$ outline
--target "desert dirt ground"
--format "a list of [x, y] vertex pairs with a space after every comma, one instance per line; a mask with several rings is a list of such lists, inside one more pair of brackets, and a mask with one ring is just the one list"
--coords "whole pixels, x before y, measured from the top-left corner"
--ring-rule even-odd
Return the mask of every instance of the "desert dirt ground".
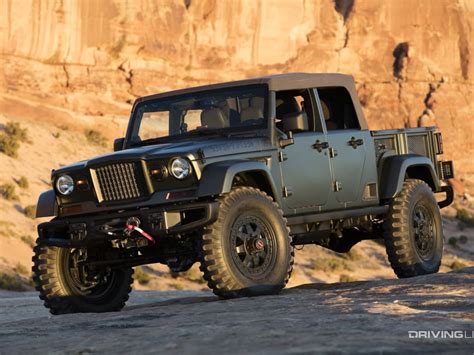
[[330, 284], [316, 283], [285, 289], [280, 295], [230, 300], [220, 300], [209, 292], [177, 291], [170, 292], [136, 291], [123, 311], [116, 313], [51, 316], [41, 304], [35, 293], [21, 293], [0, 291], [0, 353], [148, 353], [164, 351], [168, 353], [212, 353], [224, 351], [228, 353], [304, 353], [327, 352], [358, 353], [440, 353], [473, 354], [474, 339], [410, 339], [407, 331], [420, 330], [450, 330], [465, 331], [469, 336], [474, 330], [474, 266], [457, 271], [401, 280], [385, 280]]

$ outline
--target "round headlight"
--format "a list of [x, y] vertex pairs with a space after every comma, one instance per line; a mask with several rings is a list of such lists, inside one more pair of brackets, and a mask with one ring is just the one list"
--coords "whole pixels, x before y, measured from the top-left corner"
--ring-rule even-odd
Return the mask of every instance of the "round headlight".
[[173, 176], [178, 179], [183, 179], [187, 177], [190, 173], [191, 169], [190, 165], [187, 160], [186, 160], [182, 158], [176, 158], [171, 162], [170, 167], [170, 171]]
[[69, 195], [73, 192], [74, 188], [74, 180], [68, 175], [62, 175], [57, 179], [56, 183], [56, 187], [59, 193], [63, 195]]

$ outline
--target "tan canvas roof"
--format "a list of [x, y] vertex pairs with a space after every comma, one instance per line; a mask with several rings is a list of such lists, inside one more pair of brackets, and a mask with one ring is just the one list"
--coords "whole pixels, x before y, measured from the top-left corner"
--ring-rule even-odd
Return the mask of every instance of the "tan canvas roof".
[[359, 118], [362, 130], [367, 128], [365, 117], [361, 108], [356, 91], [355, 84], [352, 76], [338, 73], [288, 73], [284, 74], [277, 74], [247, 79], [201, 86], [182, 89], [167, 92], [143, 97], [138, 99], [137, 102], [146, 101], [161, 98], [197, 92], [249, 85], [262, 84], [268, 85], [269, 90], [274, 91], [312, 88], [333, 87], [343, 87], [347, 89], [353, 101], [356, 112]]

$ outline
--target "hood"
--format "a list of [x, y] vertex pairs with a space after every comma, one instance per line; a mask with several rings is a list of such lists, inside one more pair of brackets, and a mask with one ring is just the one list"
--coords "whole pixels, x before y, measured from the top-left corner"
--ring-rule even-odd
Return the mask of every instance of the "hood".
[[240, 137], [231, 137], [229, 138], [221, 138], [206, 140], [182, 141], [140, 147], [128, 149], [122, 151], [110, 153], [98, 156], [91, 159], [68, 165], [56, 170], [55, 173], [70, 171], [103, 164], [109, 162], [140, 160], [151, 160], [157, 158], [192, 155], [192, 160], [200, 159], [201, 157], [210, 158], [229, 155], [242, 154], [272, 149], [269, 139], [257, 137], [244, 138]]

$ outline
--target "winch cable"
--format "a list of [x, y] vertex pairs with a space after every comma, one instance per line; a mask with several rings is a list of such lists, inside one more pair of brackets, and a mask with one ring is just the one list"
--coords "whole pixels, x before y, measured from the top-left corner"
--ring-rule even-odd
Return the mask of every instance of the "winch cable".
[[138, 232], [144, 237], [154, 244], [155, 242], [154, 238], [138, 226], [131, 224], [127, 224], [126, 227], [126, 229], [132, 231], [136, 231]]

